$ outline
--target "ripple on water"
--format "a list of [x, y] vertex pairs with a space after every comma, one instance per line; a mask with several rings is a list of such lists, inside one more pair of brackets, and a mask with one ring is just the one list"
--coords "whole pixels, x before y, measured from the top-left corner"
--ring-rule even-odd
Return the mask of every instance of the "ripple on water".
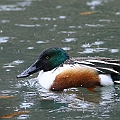
[[35, 104], [31, 102], [23, 102], [20, 106], [20, 108], [25, 108], [23, 109], [30, 108]]
[[25, 27], [39, 27], [41, 25], [38, 24], [33, 24], [35, 25], [30, 24], [32, 25], [28, 24], [15, 24], [16, 26]]
[[15, 90], [3, 90], [2, 89], [1, 94], [7, 95], [12, 94], [19, 93], [19, 91]]
[[91, 27], [101, 27], [105, 25], [97, 24], [85, 24], [86, 26]]
[[66, 16], [59, 16], [59, 19], [66, 19]]
[[30, 18], [30, 20], [40, 20], [36, 17], [32, 17], [34, 18]]
[[[100, 45], [104, 44], [106, 42], [102, 41], [96, 40], [98, 41], [94, 41], [96, 42], [89, 44], [91, 43], [86, 43], [81, 45], [82, 48], [84, 48], [84, 50], [80, 52], [77, 52], [82, 54], [87, 53], [94, 53], [106, 51], [106, 50], [112, 53], [120, 52], [119, 51], [119, 49], [112, 49], [100, 47]], [[95, 48], [95, 46], [96, 46], [96, 47]]]
[[16, 2], [16, 4], [2, 5], [0, 5], [0, 11], [21, 11], [26, 9], [25, 6], [30, 6], [31, 4], [31, 0], [27, 1], [29, 0], [25, 0], [24, 2]]
[[71, 50], [71, 47], [64, 47], [61, 49], [67, 50]]
[[0, 43], [6, 43], [8, 41], [9, 37], [0, 37]]
[[30, 115], [28, 114], [23, 114], [25, 115], [20, 115], [16, 118], [21, 120], [28, 119], [30, 118]]
[[100, 19], [99, 22], [108, 22], [108, 23], [112, 21], [108, 19]]
[[2, 20], [1, 23], [9, 23], [11, 21], [9, 20]]
[[[20, 104], [20, 108], [23, 109], [30, 109], [34, 107], [36, 107], [36, 110], [38, 110], [38, 112], [43, 111], [46, 109], [51, 116], [57, 113], [57, 114], [61, 113], [70, 112], [77, 112], [79, 113], [77, 114], [81, 116], [77, 116], [79, 118], [83, 116], [80, 114], [85, 112], [89, 114], [83, 117], [94, 117], [98, 115], [102, 117], [107, 116], [109, 108], [107, 111], [108, 104], [112, 103], [114, 99], [114, 94], [115, 90], [114, 86], [112, 86], [100, 88], [100, 92], [92, 93], [87, 92], [83, 91], [86, 89], [80, 89], [74, 88], [76, 89], [65, 90], [67, 91], [57, 93], [51, 92], [42, 88], [40, 88], [42, 87], [38, 84], [37, 79], [32, 78], [34, 79], [27, 79], [26, 82], [27, 82], [26, 87], [26, 91], [25, 88], [23, 94], [24, 99], [23, 100]], [[25, 81], [23, 80], [21, 84], [21, 87], [25, 85]], [[34, 89], [29, 89], [29, 92], [28, 89], [29, 87]], [[94, 98], [92, 102], [91, 99], [91, 98]], [[99, 110], [99, 111], [96, 110], [100, 109]], [[39, 88], [37, 87], [40, 86]], [[31, 90], [33, 91], [30, 91]], [[104, 112], [105, 111], [107, 112]]]
[[41, 20], [47, 21], [56, 20], [56, 18], [46, 17], [41, 17]]
[[102, 2], [104, 1], [98, 1], [94, 0], [96, 1], [87, 2], [86, 4], [89, 6], [90, 6], [91, 9], [94, 10], [96, 6], [102, 5]]
[[26, 48], [30, 50], [34, 49], [35, 48], [31, 46], [31, 47]]
[[37, 41], [36, 43], [40, 44], [44, 43], [48, 43], [50, 41], [48, 40], [44, 41]]
[[116, 15], [120, 15], [120, 12], [116, 12]]
[[104, 44], [106, 42], [102, 41], [96, 41], [90, 45], [98, 45], [96, 46]]
[[0, 11], [18, 11], [25, 10], [25, 8], [21, 8], [16, 5], [0, 5]]
[[81, 52], [77, 52], [82, 54], [87, 53], [93, 53], [102, 52], [108, 50], [108, 48], [85, 48], [85, 50]]
[[82, 29], [82, 26], [69, 26], [70, 29], [78, 28]]
[[61, 31], [57, 33], [62, 33], [65, 34], [63, 33], [68, 34], [73, 34], [77, 32], [75, 31]]
[[113, 53], [119, 52], [119, 49], [109, 49], [110, 52]]
[[55, 7], [57, 8], [55, 9], [59, 9], [63, 7], [59, 5]]
[[78, 40], [75, 38], [64, 38], [66, 39], [61, 41], [64, 42], [70, 42]]
[[8, 68], [15, 67], [15, 66], [23, 63], [25, 61], [21, 60], [16, 60], [10, 63], [4, 64], [3, 68]]

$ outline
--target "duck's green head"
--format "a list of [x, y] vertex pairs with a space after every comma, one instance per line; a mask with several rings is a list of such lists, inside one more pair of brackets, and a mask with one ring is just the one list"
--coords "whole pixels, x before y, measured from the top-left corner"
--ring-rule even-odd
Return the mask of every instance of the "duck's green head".
[[49, 48], [42, 51], [39, 57], [34, 64], [33, 64], [27, 69], [23, 72], [17, 76], [17, 78], [26, 77], [32, 74], [41, 70], [45, 71], [43, 72], [49, 71], [57, 67], [61, 64], [66, 60], [70, 58], [69, 57], [65, 51], [63, 49], [55, 47], [51, 47], [53, 48]]

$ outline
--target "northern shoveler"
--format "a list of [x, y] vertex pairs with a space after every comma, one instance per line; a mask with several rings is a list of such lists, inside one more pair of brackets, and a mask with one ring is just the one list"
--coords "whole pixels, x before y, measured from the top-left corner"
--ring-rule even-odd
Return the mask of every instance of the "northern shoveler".
[[84, 58], [86, 57], [80, 58], [69, 58], [68, 54], [62, 49], [61, 48], [54, 47], [50, 48], [49, 48], [42, 51], [39, 57], [34, 64], [33, 64], [28, 68], [16, 77], [18, 78], [22, 78], [27, 77], [36, 72], [40, 71], [38, 77], [37, 76], [38, 81], [43, 87], [52, 91], [60, 91], [64, 89], [75, 87], [84, 87], [91, 91], [95, 91], [94, 88], [98, 86], [104, 86], [113, 85], [116, 83], [120, 83], [120, 60], [113, 59], [109, 58], [99, 57], [90, 57]]

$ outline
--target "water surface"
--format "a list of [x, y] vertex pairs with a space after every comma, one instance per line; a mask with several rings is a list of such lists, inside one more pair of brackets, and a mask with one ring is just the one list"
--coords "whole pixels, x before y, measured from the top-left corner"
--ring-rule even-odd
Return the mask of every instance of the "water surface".
[[0, 63], [0, 96], [13, 96], [12, 98], [0, 99], [0, 116], [18, 111], [22, 111], [27, 110], [31, 113], [19, 115], [12, 118], [13, 119], [25, 119], [36, 120], [41, 119], [48, 120], [46, 119], [67, 120], [79, 119], [91, 120], [95, 119], [96, 120], [101, 119], [99, 120], [107, 119], [116, 120], [120, 118], [119, 112], [120, 106], [120, 98], [119, 85], [102, 88], [96, 88], [97, 92], [92, 93], [83, 88], [76, 89], [74, 88], [67, 90], [62, 93], [57, 93], [49, 92], [43, 89], [37, 82], [35, 78], [38, 74], [36, 74], [28, 78], [22, 79], [17, 79], [16, 76], [17, 75], [33, 63], [39, 55], [42, 50], [50, 47], [55, 46], [63, 48], [69, 55], [73, 57], [88, 56], [100, 56], [105, 57], [120, 58], [120, 48], [119, 50], [120, 42], [120, 1], [118, 0], [67, 0], [63, 1], [49, 0], [18, 0], [14, 1], [10, 0], [2, 0], [0, 3], [0, 56], [1, 54]]

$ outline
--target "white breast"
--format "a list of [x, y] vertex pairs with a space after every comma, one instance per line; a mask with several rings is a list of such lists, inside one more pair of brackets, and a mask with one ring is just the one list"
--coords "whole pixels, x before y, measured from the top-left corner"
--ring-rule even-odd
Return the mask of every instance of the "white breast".
[[55, 78], [55, 74], [52, 74], [52, 71], [46, 72], [40, 71], [40, 72], [37, 78], [39, 83], [40, 83], [40, 85], [46, 89], [49, 89], [53, 82]]
[[38, 81], [42, 87], [46, 88], [44, 89], [49, 89], [53, 83], [55, 79], [56, 76], [61, 72], [71, 67], [71, 65], [64, 65], [63, 67], [59, 67], [54, 69], [50, 71], [45, 72], [41, 71], [39, 73], [38, 78], [37, 76]]

